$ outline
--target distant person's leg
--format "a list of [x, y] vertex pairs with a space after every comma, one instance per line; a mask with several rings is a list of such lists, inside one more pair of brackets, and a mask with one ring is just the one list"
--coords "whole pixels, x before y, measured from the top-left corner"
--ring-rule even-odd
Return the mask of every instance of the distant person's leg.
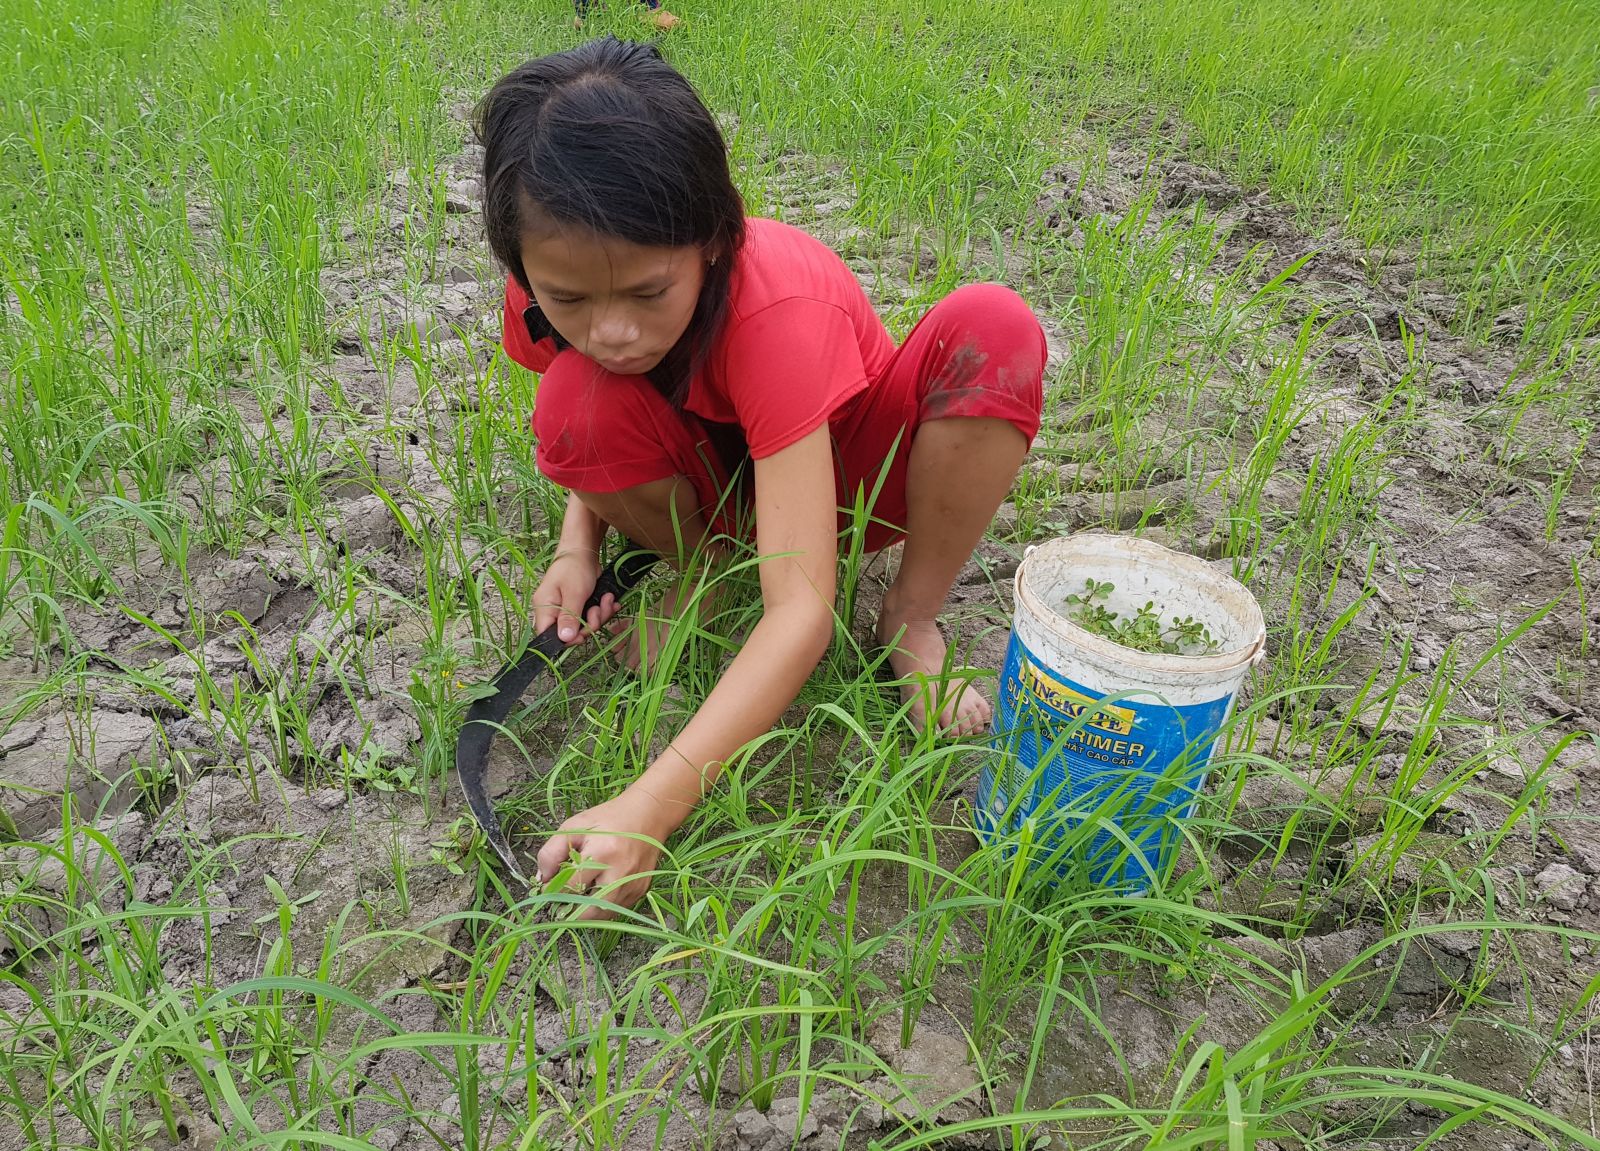
[[646, 17], [658, 30], [669, 30], [681, 23], [680, 19], [662, 6], [661, 0], [643, 0], [649, 12]]
[[[646, 11], [642, 14], [656, 29], [669, 30], [679, 25], [682, 20], [665, 8], [660, 0], [643, 0]], [[575, 8], [574, 27], [581, 29], [586, 18], [597, 4], [597, 0], [574, 0]]]

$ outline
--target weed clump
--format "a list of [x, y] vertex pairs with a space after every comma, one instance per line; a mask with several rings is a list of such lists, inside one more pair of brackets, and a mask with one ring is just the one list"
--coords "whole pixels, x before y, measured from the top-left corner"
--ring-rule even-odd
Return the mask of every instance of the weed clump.
[[1148, 601], [1130, 618], [1122, 618], [1103, 603], [1114, 590], [1114, 583], [1085, 580], [1085, 591], [1081, 594], [1068, 594], [1065, 598], [1065, 615], [1070, 620], [1091, 633], [1133, 650], [1154, 654], [1204, 655], [1216, 651], [1220, 645], [1205, 625], [1191, 616], [1171, 619], [1164, 625], [1153, 601]]

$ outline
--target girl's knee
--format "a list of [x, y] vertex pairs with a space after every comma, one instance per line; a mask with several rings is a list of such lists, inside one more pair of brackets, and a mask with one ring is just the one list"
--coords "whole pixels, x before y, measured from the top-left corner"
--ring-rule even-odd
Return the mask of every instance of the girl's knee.
[[1046, 345], [1042, 327], [1028, 303], [1013, 289], [1001, 283], [967, 284], [955, 290], [939, 306], [949, 310], [951, 323], [979, 338], [989, 348], [1010, 347], [1037, 348], [1042, 372]]
[[605, 426], [615, 418], [614, 413], [634, 406], [628, 393], [632, 391], [630, 379], [612, 376], [575, 351], [568, 349], [560, 353], [541, 376], [535, 402], [534, 430], [542, 442], [584, 443], [603, 442]]
[[675, 446], [671, 434], [677, 431], [676, 414], [644, 377], [614, 375], [570, 349], [557, 356], [540, 380], [533, 419], [540, 469], [558, 485], [574, 489], [597, 489], [630, 486], [669, 474]]
[[922, 390], [920, 417], [923, 421], [952, 418], [999, 418], [1014, 424], [1030, 441], [1037, 431], [1043, 407], [1043, 380], [1047, 351], [1041, 325], [1021, 296], [1002, 284], [967, 285], [948, 296], [937, 308], [934, 358], [924, 368], [931, 373]]

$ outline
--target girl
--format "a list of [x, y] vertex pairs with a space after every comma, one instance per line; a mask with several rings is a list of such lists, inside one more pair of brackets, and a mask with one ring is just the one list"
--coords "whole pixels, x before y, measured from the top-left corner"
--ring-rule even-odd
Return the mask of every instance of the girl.
[[[944, 699], [928, 691], [947, 654], [936, 620], [951, 586], [1007, 492], [1040, 424], [1046, 344], [1039, 323], [1016, 293], [995, 284], [963, 287], [935, 306], [897, 349], [846, 264], [818, 240], [776, 221], [745, 218], [718, 126], [690, 85], [650, 46], [606, 38], [524, 64], [498, 82], [479, 107], [478, 130], [485, 149], [484, 212], [489, 245], [508, 271], [503, 342], [510, 357], [541, 375], [534, 420], [538, 468], [570, 493], [554, 559], [536, 591], [535, 627], [556, 623], [568, 644], [601, 627], [618, 609], [609, 598], [585, 619], [578, 617], [599, 576], [599, 550], [608, 525], [680, 566], [704, 541], [753, 521], [763, 615], [719, 683], [661, 757], [621, 794], [568, 820], [537, 854], [540, 878], [547, 882], [575, 852], [586, 862], [571, 884], [629, 907], [645, 892], [663, 844], [713, 784], [725, 760], [776, 722], [822, 657], [833, 634], [839, 510], [882, 481], [866, 549], [906, 543], [876, 626], [916, 721], [968, 736], [987, 726], [990, 705], [969, 686]], [[736, 468], [754, 477], [743, 516], [724, 514], [724, 493]], [[647, 655], [659, 637], [640, 636]]]

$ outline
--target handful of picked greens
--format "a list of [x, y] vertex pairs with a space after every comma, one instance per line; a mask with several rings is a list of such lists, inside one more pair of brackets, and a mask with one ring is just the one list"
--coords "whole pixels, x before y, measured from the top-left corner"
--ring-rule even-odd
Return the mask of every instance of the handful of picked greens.
[[1192, 617], [1172, 618], [1164, 625], [1153, 601], [1149, 601], [1130, 618], [1124, 618], [1104, 605], [1115, 586], [1109, 582], [1098, 582], [1091, 578], [1086, 580], [1084, 593], [1066, 595], [1066, 617], [1090, 633], [1137, 651], [1157, 654], [1205, 655], [1217, 650], [1218, 644], [1205, 625]]

